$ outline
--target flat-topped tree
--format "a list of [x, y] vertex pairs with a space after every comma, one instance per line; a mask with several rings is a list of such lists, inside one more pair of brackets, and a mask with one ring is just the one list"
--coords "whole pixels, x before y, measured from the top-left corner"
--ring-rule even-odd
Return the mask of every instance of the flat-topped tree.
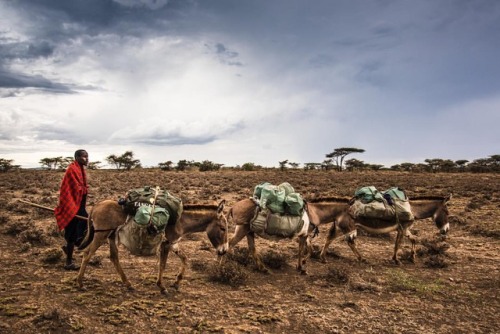
[[343, 166], [344, 158], [348, 155], [354, 153], [362, 153], [366, 151], [364, 149], [345, 147], [341, 147], [343, 148], [338, 148], [334, 149], [334, 151], [326, 155], [327, 158], [331, 158], [335, 161], [338, 171], [342, 171], [343, 170]]

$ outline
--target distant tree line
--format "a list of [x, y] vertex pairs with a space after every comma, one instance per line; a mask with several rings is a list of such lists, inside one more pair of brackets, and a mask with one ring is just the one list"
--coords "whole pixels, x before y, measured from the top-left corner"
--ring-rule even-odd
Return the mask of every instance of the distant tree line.
[[[450, 172], [472, 172], [477, 173], [500, 172], [500, 155], [492, 155], [486, 158], [476, 159], [471, 162], [464, 159], [455, 161], [448, 159], [433, 158], [424, 160], [425, 163], [414, 163], [406, 162], [394, 165], [389, 168], [379, 164], [371, 164], [355, 158], [345, 159], [349, 155], [355, 153], [364, 153], [364, 149], [349, 147], [340, 147], [325, 155], [326, 159], [322, 163], [316, 162], [303, 163], [303, 170], [335, 170], [340, 172], [345, 171], [387, 170], [411, 172], [429, 172], [433, 173]], [[192, 160], [180, 160], [175, 164], [171, 160], [158, 163], [157, 167], [165, 171], [182, 171], [195, 169], [201, 171], [218, 171], [225, 165], [207, 160], [200, 162]], [[127, 151], [121, 155], [112, 154], [105, 158], [107, 162], [119, 170], [128, 170], [142, 168], [140, 160], [136, 159], [132, 151]], [[44, 158], [39, 161], [42, 168], [49, 170], [62, 170], [74, 161], [73, 157], [60, 157]], [[0, 172], [6, 172], [12, 170], [19, 169], [20, 165], [14, 165], [12, 160], [0, 158]], [[246, 162], [240, 166], [232, 167], [225, 167], [246, 171], [254, 171], [264, 168], [251, 162]], [[284, 171], [288, 169], [298, 169], [301, 164], [287, 160], [278, 161], [280, 170]], [[95, 161], [88, 164], [88, 169], [99, 169], [101, 162]]]

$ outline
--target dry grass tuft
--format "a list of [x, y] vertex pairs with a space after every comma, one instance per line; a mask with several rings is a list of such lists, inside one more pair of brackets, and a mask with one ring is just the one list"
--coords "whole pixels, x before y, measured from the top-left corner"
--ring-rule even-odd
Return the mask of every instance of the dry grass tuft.
[[427, 267], [432, 268], [444, 268], [448, 267], [449, 263], [448, 262], [443, 256], [435, 255], [431, 255], [424, 263]]
[[9, 222], [5, 224], [5, 227], [2, 232], [5, 234], [14, 236], [17, 235], [30, 227], [29, 226], [28, 224], [23, 222], [19, 222], [9, 221]]
[[57, 248], [50, 248], [45, 251], [41, 254], [40, 258], [43, 263], [49, 264], [53, 264], [59, 262], [63, 256], [63, 254], [61, 250]]
[[421, 241], [421, 243], [425, 248], [426, 249], [421, 249], [416, 253], [420, 256], [427, 255], [441, 255], [446, 256], [447, 250], [449, 249], [450, 245], [447, 243], [443, 241], [439, 240], [431, 240], [425, 239]]
[[246, 266], [252, 262], [252, 260], [249, 254], [248, 248], [235, 247], [232, 251], [227, 254], [226, 253], [226, 258], [232, 261], [234, 261], [240, 264], [241, 265]]
[[208, 269], [209, 279], [212, 281], [220, 283], [229, 285], [233, 287], [239, 286], [245, 283], [248, 276], [247, 272], [239, 265], [233, 261], [225, 261], [221, 263], [212, 264]]
[[349, 282], [350, 278], [350, 273], [344, 269], [341, 268], [329, 267], [326, 276], [326, 281], [330, 283], [337, 284], [346, 284]]
[[289, 260], [289, 256], [281, 252], [278, 252], [273, 250], [269, 250], [262, 255], [262, 260], [267, 267], [274, 269], [279, 269], [287, 265], [287, 261]]

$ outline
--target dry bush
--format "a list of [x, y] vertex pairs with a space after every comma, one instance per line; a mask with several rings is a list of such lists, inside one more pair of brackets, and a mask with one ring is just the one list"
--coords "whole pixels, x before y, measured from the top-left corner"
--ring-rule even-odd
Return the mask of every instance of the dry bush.
[[443, 241], [439, 240], [431, 240], [425, 239], [421, 242], [424, 247], [417, 250], [417, 255], [421, 257], [428, 257], [424, 262], [425, 265], [430, 268], [443, 268], [448, 267], [449, 263], [446, 259], [447, 255], [448, 257], [447, 251], [451, 245]]
[[249, 252], [248, 248], [235, 247], [232, 251], [226, 254], [226, 258], [232, 261], [234, 261], [240, 264], [241, 265], [246, 266], [252, 262], [252, 260], [250, 256], [249, 257]]
[[447, 243], [443, 241], [439, 240], [433, 240], [425, 239], [421, 241], [421, 243], [424, 247], [425, 245], [425, 249], [422, 248], [417, 251], [417, 255], [421, 256], [428, 255], [440, 255], [447, 256], [447, 250], [449, 249], [450, 245]]
[[234, 261], [225, 261], [221, 263], [213, 263], [208, 269], [208, 274], [211, 281], [229, 285], [233, 287], [239, 286], [245, 283], [248, 277], [248, 275], [246, 271]]
[[9, 216], [5, 214], [0, 214], [0, 225], [3, 225], [8, 223], [9, 221]]
[[36, 229], [30, 225], [28, 228], [23, 231], [19, 233], [18, 237], [21, 242], [29, 242], [33, 244], [36, 243], [41, 245], [45, 245], [50, 244], [50, 243], [46, 235], [41, 231], [37, 229]]
[[190, 261], [190, 265], [191, 269], [197, 271], [202, 272], [206, 272], [208, 267], [208, 265], [206, 261], [202, 260], [196, 260], [196, 259]]
[[342, 268], [329, 267], [327, 272], [325, 276], [326, 281], [333, 284], [346, 284], [349, 282], [350, 278], [350, 273], [346, 270]]
[[436, 255], [432, 255], [423, 263], [429, 268], [444, 268], [448, 267], [449, 263], [448, 262], [443, 256]]
[[10, 235], [17, 235], [23, 231], [28, 229], [29, 228], [29, 224], [24, 222], [20, 222], [10, 221], [9, 222], [5, 224], [5, 227], [2, 232], [5, 234]]
[[59, 262], [63, 256], [63, 253], [60, 249], [56, 248], [51, 248], [46, 250], [40, 255], [40, 259], [43, 263], [52, 264]]
[[269, 250], [263, 254], [262, 255], [262, 260], [264, 264], [270, 268], [275, 269], [279, 269], [287, 265], [287, 261], [289, 260], [289, 256], [286, 254], [282, 252], [278, 252], [274, 250]]

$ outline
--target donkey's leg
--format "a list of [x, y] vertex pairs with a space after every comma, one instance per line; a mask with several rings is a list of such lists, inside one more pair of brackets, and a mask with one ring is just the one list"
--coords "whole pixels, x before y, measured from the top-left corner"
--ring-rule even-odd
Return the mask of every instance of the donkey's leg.
[[127, 288], [132, 290], [133, 288], [131, 284], [127, 278], [120, 264], [119, 259], [118, 249], [115, 238], [113, 232], [112, 236], [108, 238], [108, 240], [110, 247], [110, 258], [123, 283], [125, 284]]
[[170, 241], [166, 240], [160, 244], [159, 260], [159, 264], [157, 280], [156, 284], [160, 288], [160, 292], [164, 294], [166, 293], [166, 289], [162, 281], [162, 276], [165, 269], [170, 249], [171, 245]]
[[179, 271], [177, 275], [176, 274], [176, 279], [173, 285], [172, 286], [177, 290], [179, 289], [180, 281], [183, 279], [185, 271], [187, 266], [188, 260], [186, 254], [179, 248], [178, 243], [176, 243], [172, 245], [172, 251], [180, 258], [181, 262], [181, 266]]
[[310, 255], [310, 239], [306, 236], [303, 236], [299, 237], [299, 243], [298, 262], [297, 269], [301, 274], [305, 275], [307, 274], [306, 263]]
[[84, 251], [83, 253], [82, 262], [80, 267], [79, 272], [76, 278], [76, 281], [79, 288], [83, 288], [83, 279], [86, 268], [91, 258], [106, 239], [106, 235], [102, 233], [96, 233], [92, 241]]
[[416, 247], [417, 237], [411, 233], [409, 228], [408, 228], [405, 235], [411, 242], [411, 250], [410, 259], [412, 263], [415, 263], [415, 259], [416, 251], [415, 252]]
[[251, 255], [255, 262], [256, 266], [258, 270], [265, 273], [269, 273], [269, 269], [265, 266], [256, 250], [255, 243], [255, 236], [253, 232], [251, 232], [247, 234], [247, 240], [249, 252], [250, 256]]
[[232, 237], [229, 242], [229, 249], [231, 249], [245, 237], [250, 231], [249, 225], [236, 225], [235, 231]]
[[356, 244], [357, 234], [357, 230], [356, 230], [349, 232], [350, 233], [345, 236], [345, 239], [348, 245], [354, 254], [357, 258], [358, 261], [362, 262], [366, 262], [366, 261], [358, 250]]
[[330, 227], [323, 247], [320, 254], [320, 261], [324, 263], [326, 263], [326, 253], [328, 248], [331, 243], [336, 237], [336, 222], [334, 222]]
[[404, 234], [405, 236], [406, 229], [404, 229], [400, 226], [397, 231], [397, 234], [394, 248], [393, 261], [394, 261], [396, 265], [400, 265], [401, 263], [399, 259], [398, 258], [398, 253]]

